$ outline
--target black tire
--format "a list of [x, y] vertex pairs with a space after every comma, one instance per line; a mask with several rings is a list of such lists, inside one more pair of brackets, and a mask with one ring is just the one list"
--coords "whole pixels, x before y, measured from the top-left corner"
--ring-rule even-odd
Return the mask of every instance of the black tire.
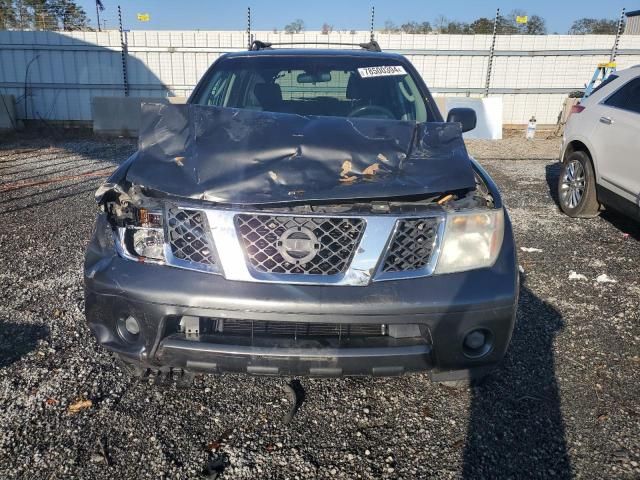
[[558, 181], [558, 197], [559, 205], [562, 211], [569, 216], [575, 218], [591, 218], [598, 215], [600, 207], [597, 197], [595, 179], [595, 174], [591, 160], [586, 152], [580, 151], [576, 151], [567, 156], [563, 164]]

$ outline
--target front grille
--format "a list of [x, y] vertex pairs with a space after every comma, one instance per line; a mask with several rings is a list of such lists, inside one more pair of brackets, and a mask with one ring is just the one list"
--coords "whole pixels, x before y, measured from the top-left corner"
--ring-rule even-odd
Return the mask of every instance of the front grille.
[[181, 209], [176, 207], [170, 207], [167, 211], [167, 220], [169, 241], [171, 250], [174, 257], [180, 260], [209, 266], [213, 266], [216, 264], [214, 252], [212, 248], [205, 217], [203, 213], [196, 210]]
[[302, 217], [250, 214], [239, 214], [235, 216], [236, 228], [243, 245], [246, 258], [249, 264], [259, 272], [287, 274], [332, 275], [344, 272], [350, 263], [362, 236], [365, 222], [361, 219], [347, 218]]
[[399, 272], [420, 270], [428, 264], [432, 255], [437, 237], [437, 233], [439, 222], [438, 218], [409, 218], [399, 220], [396, 231], [386, 256], [382, 270], [384, 272]]
[[287, 322], [275, 321], [257, 321], [238, 319], [226, 319], [224, 320], [219, 320], [222, 332], [229, 335], [258, 336], [318, 337], [342, 337], [346, 338], [355, 336], [370, 337], [383, 336], [383, 326], [380, 324], [352, 324], [318, 323]]

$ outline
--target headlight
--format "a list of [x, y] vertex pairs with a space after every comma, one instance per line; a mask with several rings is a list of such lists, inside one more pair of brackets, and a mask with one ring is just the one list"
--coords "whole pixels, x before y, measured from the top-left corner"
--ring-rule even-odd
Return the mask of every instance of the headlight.
[[164, 248], [163, 216], [161, 212], [152, 212], [141, 208], [136, 210], [136, 220], [134, 224], [119, 228], [120, 251], [124, 257], [135, 260], [143, 261], [147, 260], [158, 261], [165, 261]]
[[132, 242], [132, 246], [134, 251], [138, 256], [158, 260], [164, 260], [164, 237], [162, 229], [142, 228], [133, 228]]
[[492, 266], [495, 262], [502, 246], [504, 231], [504, 213], [502, 209], [486, 211], [478, 211], [448, 214], [447, 218], [444, 236], [438, 261], [435, 271], [436, 274], [451, 273]]

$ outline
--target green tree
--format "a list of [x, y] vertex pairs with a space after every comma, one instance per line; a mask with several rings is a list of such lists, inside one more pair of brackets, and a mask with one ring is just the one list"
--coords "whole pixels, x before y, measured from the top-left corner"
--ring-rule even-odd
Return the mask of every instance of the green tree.
[[299, 33], [303, 31], [305, 26], [304, 21], [301, 19], [297, 19], [292, 22], [288, 24], [284, 27], [285, 32], [289, 34], [295, 34]]
[[15, 10], [12, 4], [12, 0], [0, 0], [0, 30], [6, 30], [16, 28], [17, 24], [17, 19], [16, 15]]
[[441, 27], [440, 33], [447, 34], [466, 34], [473, 33], [471, 29], [469, 24], [465, 22], [449, 21], [442, 29]]
[[28, 4], [27, 0], [15, 0], [13, 9], [14, 9], [16, 20], [16, 28], [22, 30], [31, 29], [33, 24], [33, 13]]
[[606, 19], [582, 18], [573, 22], [573, 23], [568, 32], [571, 35], [602, 34], [617, 34], [618, 22], [619, 21]]
[[66, 31], [82, 30], [86, 30], [88, 26], [88, 20], [86, 14], [83, 9], [72, 0], [57, 0], [56, 2], [52, 2], [52, 10], [61, 28]]
[[392, 21], [391, 20], [387, 20], [384, 22], [383, 33], [396, 33], [400, 32], [400, 28]]
[[74, 0], [0, 0], [0, 29], [41, 30], [81, 30], [88, 29], [88, 20], [84, 11]]
[[400, 26], [400, 30], [405, 33], [416, 34], [426, 34], [431, 32], [432, 28], [430, 23], [426, 21], [422, 22], [410, 21], [405, 23]]
[[545, 19], [537, 15], [533, 15], [528, 18], [528, 22], [524, 26], [525, 34], [532, 35], [543, 35], [547, 34], [547, 30], [546, 23]]
[[471, 29], [469, 24], [465, 22], [459, 22], [451, 20], [446, 17], [440, 14], [436, 19], [434, 23], [435, 27], [435, 31], [442, 34], [467, 34], [472, 33]]
[[440, 33], [442, 30], [449, 22], [448, 18], [443, 15], [439, 15], [434, 21], [434, 29], [435, 31]]
[[[497, 34], [520, 35], [543, 35], [547, 33], [546, 22], [543, 18], [537, 15], [528, 15], [524, 10], [513, 10], [506, 16], [499, 16]], [[518, 23], [516, 19], [518, 16], [523, 17], [528, 16], [527, 23]]]
[[470, 24], [470, 30], [475, 34], [492, 34], [494, 26], [494, 20], [485, 17], [481, 17]]
[[31, 13], [30, 18], [31, 19], [30, 24], [27, 28], [35, 30], [59, 30], [58, 21], [55, 12], [53, 2], [49, 0], [24, 0], [24, 2]]

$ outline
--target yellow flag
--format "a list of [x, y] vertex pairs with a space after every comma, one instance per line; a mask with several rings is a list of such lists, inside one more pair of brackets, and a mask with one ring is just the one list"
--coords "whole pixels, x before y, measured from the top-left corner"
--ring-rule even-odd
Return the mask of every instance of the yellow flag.
[[143, 22], [148, 22], [150, 19], [150, 15], [147, 13], [138, 13], [137, 16], [137, 20]]
[[528, 16], [516, 16], [516, 22], [519, 24], [526, 24], [528, 21]]

